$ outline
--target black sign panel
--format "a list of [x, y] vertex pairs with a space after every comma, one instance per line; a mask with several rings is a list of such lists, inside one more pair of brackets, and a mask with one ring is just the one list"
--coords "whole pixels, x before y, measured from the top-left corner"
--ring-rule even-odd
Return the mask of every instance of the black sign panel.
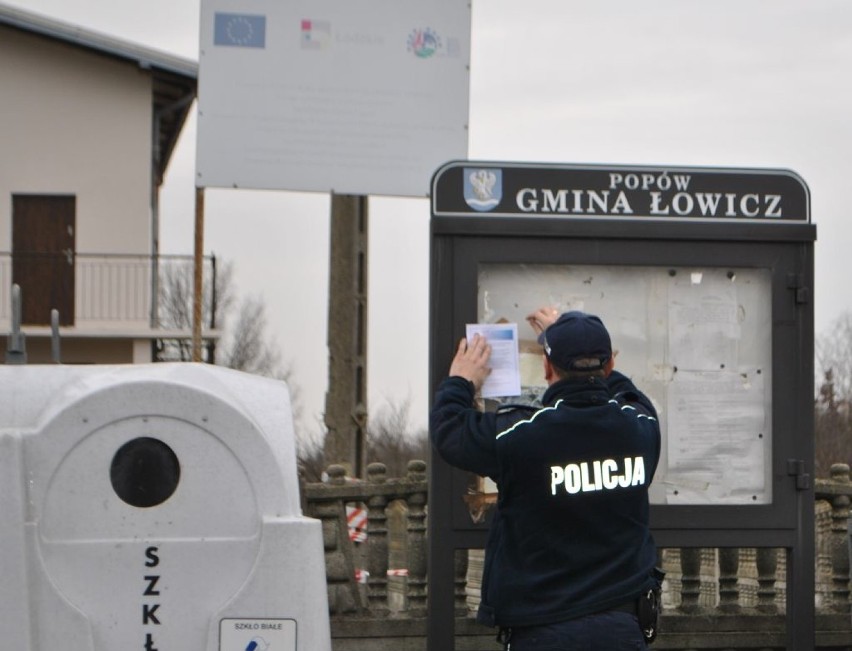
[[436, 216], [528, 216], [561, 218], [687, 220], [722, 222], [810, 223], [808, 187], [799, 176], [788, 170], [618, 166], [586, 166], [465, 161], [447, 163], [435, 173], [432, 182], [432, 214]]

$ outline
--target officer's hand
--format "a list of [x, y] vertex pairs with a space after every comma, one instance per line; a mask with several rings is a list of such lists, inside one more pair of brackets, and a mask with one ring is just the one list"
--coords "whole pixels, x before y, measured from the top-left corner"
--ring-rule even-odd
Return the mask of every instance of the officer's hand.
[[557, 320], [559, 316], [559, 309], [550, 306], [540, 308], [531, 314], [527, 315], [526, 319], [534, 331], [537, 337], [539, 335]]
[[473, 383], [476, 391], [480, 390], [491, 370], [488, 364], [491, 352], [491, 347], [481, 335], [475, 334], [469, 343], [465, 338], [460, 340], [456, 353], [450, 367], [449, 375], [462, 377]]

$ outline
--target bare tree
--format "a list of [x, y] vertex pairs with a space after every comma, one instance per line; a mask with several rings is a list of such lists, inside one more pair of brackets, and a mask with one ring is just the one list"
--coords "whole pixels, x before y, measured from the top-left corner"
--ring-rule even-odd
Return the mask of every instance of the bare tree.
[[[280, 350], [268, 331], [265, 303], [261, 296], [253, 295], [237, 300], [234, 290], [232, 263], [219, 261], [214, 275], [211, 267], [205, 267], [205, 292], [202, 298], [202, 318], [204, 323], [222, 331], [221, 345], [214, 352], [213, 341], [208, 340], [205, 346], [206, 360], [234, 369], [286, 381], [290, 390], [291, 406], [296, 427], [300, 430], [301, 408], [300, 394], [290, 365], [283, 362]], [[160, 328], [187, 333], [192, 327], [192, 310], [194, 289], [192, 264], [166, 264], [161, 267], [159, 314]], [[187, 337], [164, 338], [159, 341], [157, 357], [158, 361], [190, 361], [192, 357], [192, 340]]]
[[831, 371], [834, 391], [839, 400], [848, 402], [852, 396], [852, 313], [846, 312], [839, 317], [824, 334], [818, 336], [815, 343], [817, 369], [820, 377], [824, 377], [827, 372]]
[[[167, 259], [161, 264], [158, 303], [158, 327], [167, 330], [191, 332], [193, 323], [194, 271], [193, 263], [183, 260], [171, 260]], [[233, 264], [219, 261], [215, 268], [206, 263], [204, 269], [202, 304], [202, 323], [222, 329], [234, 306], [235, 299], [233, 291]], [[157, 361], [192, 361], [192, 340], [187, 337], [162, 338], [158, 343]], [[213, 342], [207, 341], [204, 347], [207, 362], [215, 359]]]
[[325, 461], [323, 447], [321, 443], [319, 445], [305, 446], [297, 446], [297, 457], [300, 475], [302, 480], [307, 483], [317, 483], [324, 480], [324, 474], [327, 468]]
[[260, 296], [249, 296], [240, 301], [235, 320], [230, 329], [229, 344], [222, 355], [221, 364], [227, 367], [255, 374], [283, 379], [282, 372], [281, 354], [276, 345], [268, 338], [265, 305]]
[[[426, 428], [413, 429], [410, 420], [410, 400], [405, 400], [399, 403], [391, 402], [387, 404], [370, 417], [367, 428], [367, 463], [378, 462], [385, 464], [389, 477], [402, 477], [406, 475], [408, 462], [415, 459], [428, 461], [430, 456], [430, 445]], [[322, 482], [327, 465], [321, 440], [310, 445], [302, 446], [298, 452], [300, 471], [305, 482]]]
[[816, 363], [818, 375], [817, 392], [815, 399], [815, 419], [816, 475], [822, 477], [828, 476], [832, 463], [843, 463], [852, 464], [852, 314], [847, 312], [839, 317], [827, 332], [816, 339]]
[[413, 431], [410, 421], [410, 400], [407, 399], [399, 403], [388, 403], [384, 408], [380, 408], [369, 420], [367, 430], [367, 462], [377, 461], [386, 464], [390, 477], [400, 477], [405, 475], [408, 462], [413, 459], [429, 460], [429, 444], [426, 429]]

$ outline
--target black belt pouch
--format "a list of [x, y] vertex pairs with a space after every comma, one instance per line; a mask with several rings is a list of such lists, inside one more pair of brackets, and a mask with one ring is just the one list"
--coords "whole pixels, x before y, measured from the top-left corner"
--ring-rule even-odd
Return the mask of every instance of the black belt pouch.
[[652, 643], [656, 638], [659, 628], [659, 619], [662, 606], [661, 594], [662, 590], [662, 584], [665, 574], [660, 568], [654, 568], [653, 575], [656, 584], [637, 600], [637, 618], [644, 637], [648, 644]]

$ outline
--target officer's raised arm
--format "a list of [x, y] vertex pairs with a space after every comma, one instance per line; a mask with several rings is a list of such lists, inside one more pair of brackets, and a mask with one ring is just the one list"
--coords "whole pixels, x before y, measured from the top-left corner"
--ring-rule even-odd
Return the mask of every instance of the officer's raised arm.
[[559, 315], [559, 310], [552, 306], [544, 306], [526, 316], [527, 321], [534, 331], [537, 336], [541, 335], [549, 326], [556, 322]]
[[464, 338], [460, 340], [457, 350], [450, 367], [449, 377], [461, 377], [471, 382], [474, 386], [477, 393], [480, 389], [492, 370], [488, 365], [491, 353], [491, 348], [486, 339], [479, 334], [475, 334], [469, 342]]

